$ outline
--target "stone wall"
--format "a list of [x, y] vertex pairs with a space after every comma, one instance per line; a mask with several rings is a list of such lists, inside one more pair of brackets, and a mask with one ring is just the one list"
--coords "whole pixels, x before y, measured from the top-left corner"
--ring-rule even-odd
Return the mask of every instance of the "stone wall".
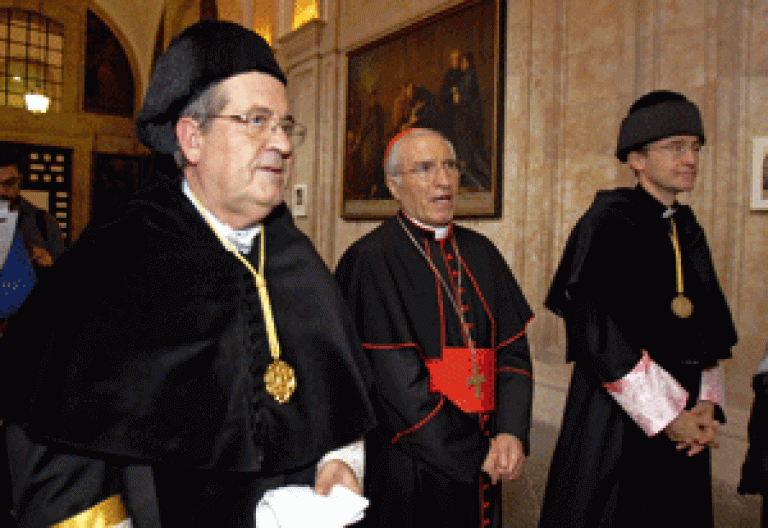
[[[507, 0], [503, 212], [501, 219], [461, 222], [488, 235], [497, 244], [513, 270], [538, 315], [529, 330], [537, 368], [537, 421], [543, 426], [556, 428], [570, 371], [564, 363], [563, 325], [541, 305], [568, 232], [599, 189], [634, 184], [634, 176], [613, 157], [619, 122], [637, 96], [653, 89], [671, 89], [684, 93], [701, 107], [708, 141], [695, 191], [681, 200], [692, 205], [707, 234], [721, 283], [732, 309], [740, 340], [726, 364], [730, 422], [723, 428], [722, 447], [714, 455], [715, 474], [725, 503], [738, 501], [733, 492], [745, 446], [747, 413], [752, 400], [750, 379], [768, 340], [768, 243], [768, 217], [765, 211], [750, 211], [751, 139], [768, 133], [768, 123], [763, 117], [768, 109], [768, 52], [763, 44], [768, 32], [768, 2], [757, 0], [691, 2], [680, 0], [642, 2], [627, 0]], [[347, 221], [340, 218], [341, 175], [347, 52], [455, 4], [425, 0], [403, 3], [386, 0], [340, 0], [325, 6], [326, 18], [279, 40], [280, 57], [289, 73], [291, 94], [313, 137], [309, 150], [298, 155], [297, 181], [309, 184], [309, 215], [298, 222], [309, 233], [330, 265], [334, 265], [347, 246], [378, 223], [368, 221]]]

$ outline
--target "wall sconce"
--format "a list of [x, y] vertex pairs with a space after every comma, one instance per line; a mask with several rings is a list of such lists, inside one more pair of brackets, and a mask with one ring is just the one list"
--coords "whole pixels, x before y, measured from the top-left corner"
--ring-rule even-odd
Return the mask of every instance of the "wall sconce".
[[50, 102], [50, 98], [47, 96], [34, 90], [25, 94], [25, 103], [27, 110], [33, 113], [38, 114], [47, 112]]

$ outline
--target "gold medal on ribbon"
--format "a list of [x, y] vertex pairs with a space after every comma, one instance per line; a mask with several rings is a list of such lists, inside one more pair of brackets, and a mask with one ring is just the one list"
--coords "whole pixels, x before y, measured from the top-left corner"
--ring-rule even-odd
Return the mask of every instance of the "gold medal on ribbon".
[[280, 403], [285, 403], [290, 397], [296, 389], [297, 383], [294, 369], [282, 360], [277, 360], [270, 364], [265, 373], [264, 378], [267, 393]]
[[266, 392], [272, 396], [278, 403], [282, 404], [288, 401], [297, 388], [297, 379], [294, 369], [287, 363], [279, 358], [281, 354], [265, 276], [266, 240], [265, 226], [262, 226], [260, 236], [260, 259], [258, 272], [215, 228], [206, 211], [192, 192], [190, 195], [198, 206], [209, 226], [222, 243], [237, 259], [241, 261], [251, 273], [258, 291], [262, 307], [270, 353], [273, 360], [265, 372], [264, 377]]
[[675, 222], [674, 218], [670, 218], [672, 231], [670, 235], [675, 254], [676, 281], [677, 289], [677, 294], [672, 301], [671, 308], [674, 315], [681, 319], [685, 319], [691, 316], [693, 312], [693, 304], [688, 297], [684, 295], [683, 275], [682, 264], [682, 256]]
[[691, 301], [684, 295], [678, 294], [672, 301], [671, 305], [673, 313], [678, 317], [684, 319], [690, 317], [693, 312], [693, 305]]

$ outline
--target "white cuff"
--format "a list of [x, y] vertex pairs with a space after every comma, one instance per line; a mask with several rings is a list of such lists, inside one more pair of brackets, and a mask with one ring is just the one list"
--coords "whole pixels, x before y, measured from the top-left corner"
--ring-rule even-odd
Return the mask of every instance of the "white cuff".
[[647, 352], [643, 350], [643, 357], [633, 370], [619, 380], [603, 384], [607, 391], [629, 415], [632, 420], [650, 437], [654, 436], [672, 422], [685, 408], [688, 397], [687, 391], [666, 371], [651, 359]]
[[348, 464], [358, 480], [361, 487], [363, 486], [365, 459], [364, 440], [361, 439], [353, 443], [335, 450], [329, 452], [321, 458], [317, 465], [318, 470], [327, 462], [331, 460], [340, 460]]
[[720, 364], [715, 367], [702, 371], [699, 400], [707, 400], [717, 404], [724, 412], [725, 408], [724, 372]]

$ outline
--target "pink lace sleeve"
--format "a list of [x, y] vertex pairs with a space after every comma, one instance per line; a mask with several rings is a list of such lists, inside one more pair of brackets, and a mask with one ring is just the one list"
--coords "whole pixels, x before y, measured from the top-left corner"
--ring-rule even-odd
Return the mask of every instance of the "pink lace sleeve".
[[666, 371], [651, 359], [647, 352], [643, 349], [643, 356], [639, 363], [626, 375], [621, 379], [603, 384], [609, 393], [649, 437], [654, 436], [668, 425], [684, 410], [688, 397], [687, 391]]
[[705, 370], [702, 373], [700, 392], [699, 400], [709, 400], [716, 404], [723, 410], [725, 409], [724, 372], [723, 368], [719, 365], [713, 368]]

